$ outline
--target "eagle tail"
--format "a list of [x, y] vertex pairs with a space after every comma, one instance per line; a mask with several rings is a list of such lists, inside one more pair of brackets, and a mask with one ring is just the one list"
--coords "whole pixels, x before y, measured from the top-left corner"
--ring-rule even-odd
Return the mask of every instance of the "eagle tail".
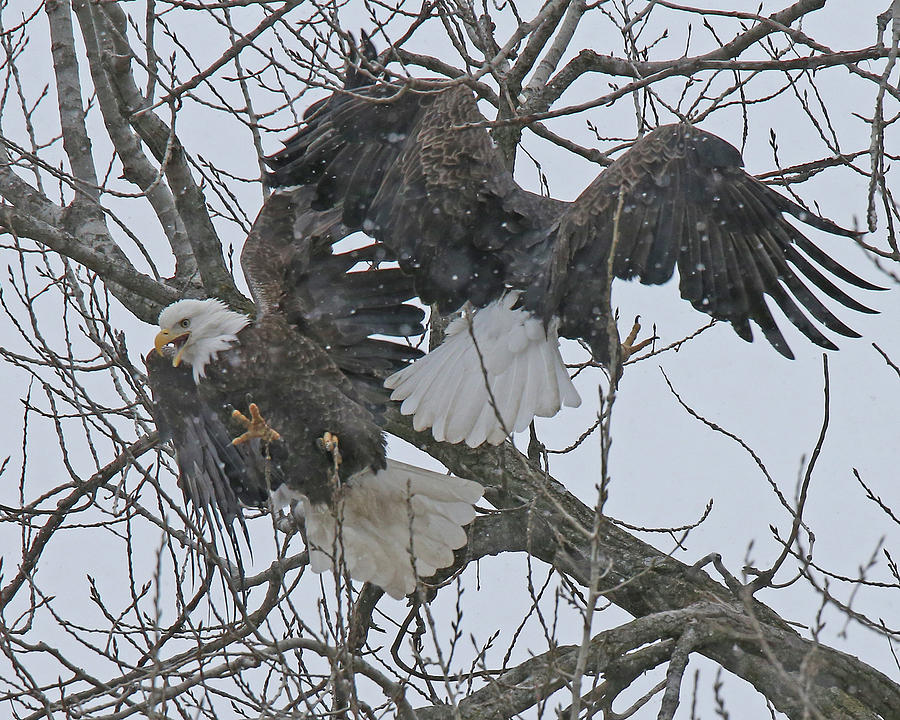
[[399, 599], [415, 591], [417, 578], [426, 578], [454, 562], [454, 550], [464, 546], [468, 538], [463, 528], [474, 519], [476, 512], [472, 505], [482, 497], [483, 489], [478, 483], [426, 470], [388, 459], [386, 469], [361, 473], [349, 480], [336, 507], [303, 502], [311, 570], [320, 573], [342, 563], [352, 579], [373, 583], [382, 588], [389, 596]]
[[465, 315], [450, 323], [445, 341], [437, 348], [407, 367], [391, 375], [384, 385], [393, 391], [390, 399], [402, 401], [401, 413], [412, 416], [415, 429], [421, 431], [431, 426], [435, 440], [453, 443], [464, 441], [472, 448], [486, 442], [497, 445], [511, 433], [525, 430], [535, 416], [552, 417], [564, 406], [578, 407], [580, 398], [569, 377], [561, 357], [555, 327], [545, 328], [542, 320], [523, 309], [513, 309], [519, 293], [512, 292], [475, 313], [473, 319]]

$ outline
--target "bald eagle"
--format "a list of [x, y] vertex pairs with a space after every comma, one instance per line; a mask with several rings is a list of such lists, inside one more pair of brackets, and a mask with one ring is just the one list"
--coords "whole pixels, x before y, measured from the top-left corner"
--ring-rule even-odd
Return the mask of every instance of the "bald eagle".
[[858, 338], [809, 287], [858, 312], [875, 312], [851, 297], [822, 271], [865, 290], [880, 289], [841, 266], [785, 219], [786, 214], [816, 229], [853, 239], [856, 234], [814, 214], [745, 173], [740, 152], [724, 140], [684, 122], [659, 127], [638, 140], [592, 182], [574, 202], [564, 202], [525, 191], [514, 181], [490, 135], [470, 89], [462, 85], [424, 93], [401, 85], [385, 83], [332, 95], [309, 108], [299, 131], [269, 162], [272, 184], [311, 188], [313, 207], [338, 213], [347, 230], [362, 230], [385, 246], [387, 255], [413, 276], [419, 297], [448, 313], [465, 305], [476, 310], [456, 322], [443, 346], [388, 379], [388, 386], [418, 429], [431, 427], [437, 440], [499, 443], [509, 432], [523, 430], [534, 416], [552, 415], [563, 405], [578, 404], [578, 396], [564, 372], [557, 336], [585, 340], [595, 359], [607, 366], [620, 349], [609, 340], [609, 284], [615, 277], [662, 285], [678, 270], [681, 296], [697, 309], [731, 325], [741, 339], [752, 341], [752, 320], [775, 349], [788, 358], [794, 357], [765, 302], [767, 295], [802, 333], [822, 348], [837, 349], [816, 323], [838, 334]]
[[[156, 421], [162, 436], [174, 444], [182, 488], [190, 502], [212, 526], [223, 522], [236, 546], [235, 520], [243, 527], [242, 506], [293, 506], [304, 518], [312, 571], [321, 572], [341, 563], [354, 579], [372, 582], [395, 598], [415, 591], [416, 582], [453, 563], [453, 551], [466, 543], [465, 527], [475, 516], [473, 505], [484, 492], [479, 484], [387, 459], [382, 424], [388, 394], [382, 386], [384, 378], [420, 353], [395, 338], [421, 333], [422, 311], [405, 303], [413, 293], [410, 281], [397, 268], [350, 270], [362, 263], [370, 267], [379, 249], [373, 246], [339, 254], [332, 251], [330, 234], [314, 233], [323, 216], [309, 212], [310, 224], [301, 223], [307, 205], [302, 191], [279, 191], [270, 198], [253, 227], [242, 254], [242, 265], [256, 303], [257, 316], [253, 321], [215, 299], [179, 301], [161, 311], [155, 349], [146, 359]], [[395, 339], [374, 339], [378, 333]]]

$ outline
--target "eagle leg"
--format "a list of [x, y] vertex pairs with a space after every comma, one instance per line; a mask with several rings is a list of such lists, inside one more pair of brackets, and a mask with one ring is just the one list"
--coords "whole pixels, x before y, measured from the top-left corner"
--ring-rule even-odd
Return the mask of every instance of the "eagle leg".
[[339, 438], [336, 434], [326, 431], [318, 441], [320, 448], [332, 455], [334, 465], [333, 472], [333, 478], [336, 484], [339, 478], [338, 471], [342, 461], [342, 457], [339, 446]]
[[248, 429], [243, 434], [232, 440], [232, 445], [237, 445], [242, 444], [256, 438], [260, 439], [265, 443], [270, 443], [280, 438], [280, 434], [268, 425], [261, 415], [258, 406], [254, 403], [249, 403], [249, 410], [250, 416], [249, 418], [237, 410], [233, 410], [232, 417], [244, 425]]
[[625, 340], [621, 343], [622, 363], [628, 360], [634, 355], [658, 339], [656, 335], [650, 337], [639, 342], [635, 342], [641, 329], [640, 316], [636, 317], [632, 328]]

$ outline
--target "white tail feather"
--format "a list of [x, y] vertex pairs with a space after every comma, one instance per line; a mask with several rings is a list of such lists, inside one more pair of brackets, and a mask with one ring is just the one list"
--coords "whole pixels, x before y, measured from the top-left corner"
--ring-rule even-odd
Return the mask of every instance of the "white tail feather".
[[401, 401], [401, 413], [413, 416], [413, 426], [418, 432], [431, 426], [434, 439], [451, 443], [464, 441], [472, 448], [484, 443], [499, 444], [508, 434], [526, 429], [534, 417], [552, 417], [564, 406], [580, 406], [580, 398], [569, 377], [560, 354], [555, 325], [546, 330], [540, 319], [523, 309], [513, 309], [519, 293], [512, 292], [471, 315], [465, 314], [448, 325], [446, 339], [440, 346], [411, 365], [392, 375], [384, 383], [392, 392], [391, 399]]
[[[473, 505], [483, 494], [482, 486], [474, 482], [426, 470], [388, 459], [386, 470], [360, 473], [347, 481], [340, 506], [335, 510], [324, 504], [312, 506], [304, 497], [294, 492], [294, 498], [303, 502], [311, 569], [319, 574], [335, 566], [334, 558], [343, 559], [351, 578], [376, 584], [393, 598], [401, 598], [415, 591], [417, 577], [427, 578], [437, 570], [453, 563], [453, 551], [466, 543], [464, 528], [476, 515]], [[292, 494], [281, 487], [276, 502], [283, 501]]]

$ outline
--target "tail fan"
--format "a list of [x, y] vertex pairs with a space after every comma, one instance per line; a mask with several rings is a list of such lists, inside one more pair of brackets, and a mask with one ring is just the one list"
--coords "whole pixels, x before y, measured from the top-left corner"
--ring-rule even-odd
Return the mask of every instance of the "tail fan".
[[450, 323], [443, 345], [386, 379], [385, 386], [393, 391], [390, 399], [402, 401], [401, 413], [412, 416], [415, 429], [419, 431], [431, 427], [435, 440], [453, 443], [464, 441], [472, 448], [486, 442], [497, 445], [510, 433], [525, 430], [535, 416], [552, 417], [564, 406], [578, 407], [580, 398], [569, 377], [560, 355], [555, 327], [545, 328], [541, 320], [524, 309], [513, 309], [519, 293], [511, 292], [474, 314], [474, 318], [464, 316]]
[[388, 459], [386, 469], [359, 474], [347, 482], [342, 498], [336, 507], [303, 502], [311, 569], [319, 574], [344, 563], [351, 578], [377, 585], [392, 597], [399, 599], [415, 591], [417, 578], [426, 578], [454, 562], [454, 550], [463, 546], [467, 539], [464, 527], [474, 519], [476, 512], [472, 505], [482, 497], [483, 489], [478, 483], [426, 470]]

